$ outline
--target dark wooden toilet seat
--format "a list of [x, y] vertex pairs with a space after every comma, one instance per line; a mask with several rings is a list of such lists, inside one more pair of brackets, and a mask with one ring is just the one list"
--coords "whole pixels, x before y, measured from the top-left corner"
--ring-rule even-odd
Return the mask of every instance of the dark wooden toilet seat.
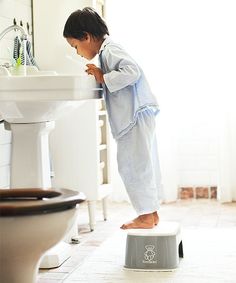
[[38, 214], [42, 214], [51, 213], [55, 212], [62, 211], [73, 208], [78, 204], [85, 201], [85, 196], [83, 193], [71, 190], [65, 189], [55, 189], [25, 188], [20, 189], [0, 189], [0, 217], [13, 216], [31, 215]]

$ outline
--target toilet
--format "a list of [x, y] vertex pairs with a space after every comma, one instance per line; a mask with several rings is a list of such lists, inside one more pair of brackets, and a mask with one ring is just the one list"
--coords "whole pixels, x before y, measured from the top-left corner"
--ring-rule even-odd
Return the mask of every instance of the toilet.
[[40, 260], [46, 251], [62, 240], [66, 233], [72, 226], [76, 218], [78, 204], [85, 200], [85, 196], [81, 193], [66, 189], [55, 190], [53, 189], [30, 189], [0, 189], [0, 273], [1, 283], [35, 283], [37, 276]]

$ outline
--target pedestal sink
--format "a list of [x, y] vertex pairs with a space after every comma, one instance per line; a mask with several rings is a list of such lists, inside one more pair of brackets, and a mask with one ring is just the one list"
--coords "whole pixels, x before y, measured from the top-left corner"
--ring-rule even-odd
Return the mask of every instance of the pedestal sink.
[[93, 77], [88, 75], [74, 76], [49, 75], [38, 71], [37, 75], [25, 76], [4, 76], [0, 77], [0, 114], [4, 120], [10, 124], [13, 139], [12, 144], [11, 173], [10, 186], [16, 188], [47, 188], [51, 187], [50, 172], [50, 166], [48, 144], [48, 134], [54, 127], [55, 121], [60, 117], [73, 110], [82, 104], [84, 100], [99, 98], [99, 90]]
[[80, 106], [82, 107], [83, 101], [90, 99], [99, 99], [99, 89], [95, 81], [94, 77], [86, 75], [77, 76], [67, 75], [51, 75], [47, 72], [37, 72], [37, 74], [29, 76], [0, 76], [0, 114], [6, 122], [6, 127], [9, 126], [12, 132], [12, 147], [10, 188], [51, 188], [49, 148], [48, 145], [48, 136], [50, 132], [54, 127], [55, 121], [60, 117]]

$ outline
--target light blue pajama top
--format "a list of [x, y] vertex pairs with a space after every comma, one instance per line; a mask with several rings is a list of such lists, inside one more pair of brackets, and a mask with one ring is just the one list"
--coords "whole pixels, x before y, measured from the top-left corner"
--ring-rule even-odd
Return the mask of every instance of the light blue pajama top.
[[102, 70], [104, 74], [104, 79], [105, 83], [103, 84], [104, 96], [105, 101], [112, 133], [114, 138], [118, 139], [130, 130], [136, 123], [138, 112], [142, 111], [149, 107], [153, 109], [155, 114], [159, 112], [159, 107], [155, 97], [152, 92], [141, 68], [137, 64], [124, 50], [121, 46], [115, 43], [108, 36], [104, 41], [99, 51], [99, 57]]

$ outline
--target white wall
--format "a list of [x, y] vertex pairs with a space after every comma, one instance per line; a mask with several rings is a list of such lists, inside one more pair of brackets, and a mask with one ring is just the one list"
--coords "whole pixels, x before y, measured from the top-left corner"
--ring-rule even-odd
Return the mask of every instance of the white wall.
[[[34, 14], [34, 31], [35, 53], [36, 60], [40, 68], [46, 70], [55, 70], [59, 73], [68, 73], [66, 74], [85, 72], [83, 67], [85, 64], [81, 58], [76, 53], [75, 49], [71, 48], [63, 36], [63, 31], [66, 20], [73, 11], [80, 9], [86, 6], [92, 6], [93, 0], [69, 0], [71, 1], [63, 0], [33, 0]], [[72, 56], [74, 61], [68, 60], [67, 55]], [[79, 62], [77, 64], [73, 61]]]
[[[19, 25], [21, 20], [25, 29], [27, 21], [30, 26], [30, 31], [32, 31], [31, 0], [0, 0], [0, 32], [9, 26], [13, 24], [14, 17]], [[4, 188], [9, 187], [10, 183], [10, 158], [11, 136], [11, 132], [4, 130], [3, 122], [0, 125], [0, 188]], [[0, 42], [0, 64], [11, 62], [9, 53], [8, 48], [10, 48], [10, 52], [14, 51], [13, 50], [13, 40], [16, 35], [16, 32], [9, 32]]]
[[224, 84], [227, 85], [232, 76], [231, 55], [235, 54], [232, 48], [235, 44], [235, 37], [231, 33], [236, 11], [234, 1], [210, 0], [191, 1], [187, 0], [167, 0], [163, 1], [149, 0], [145, 1], [125, 0], [107, 0], [107, 21], [112, 38], [122, 44], [143, 68], [146, 73], [152, 88], [160, 103], [161, 111], [159, 116], [157, 136], [158, 136], [163, 178], [167, 199], [172, 200], [177, 196], [177, 186], [218, 185], [218, 135], [221, 104], [225, 94]]

